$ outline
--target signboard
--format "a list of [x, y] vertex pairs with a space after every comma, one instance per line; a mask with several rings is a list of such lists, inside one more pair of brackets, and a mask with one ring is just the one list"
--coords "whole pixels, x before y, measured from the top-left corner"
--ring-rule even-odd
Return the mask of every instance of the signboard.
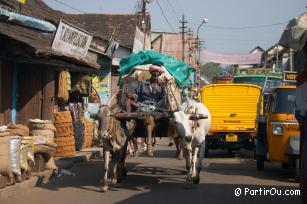
[[296, 81], [297, 75], [297, 73], [295, 72], [285, 71], [284, 74], [284, 78], [283, 76], [284, 80], [285, 81]]
[[143, 50], [144, 44], [144, 34], [137, 26], [136, 29], [134, 41], [133, 48], [133, 53], [137, 53], [142, 50]]
[[19, 0], [17, 1], [21, 4], [25, 4], [25, 0]]
[[103, 103], [106, 104], [108, 103], [110, 96], [110, 85], [111, 73], [106, 74], [108, 75], [94, 75], [92, 79], [92, 83], [95, 88], [97, 91]]
[[267, 68], [239, 68], [240, 74], [245, 75], [243, 74], [250, 75], [264, 75], [269, 74], [273, 71], [271, 69]]
[[61, 20], [57, 29], [57, 31], [52, 45], [52, 49], [61, 53], [81, 58], [85, 58], [85, 57], [87, 53], [93, 37], [93, 35], [72, 25], [65, 22]]

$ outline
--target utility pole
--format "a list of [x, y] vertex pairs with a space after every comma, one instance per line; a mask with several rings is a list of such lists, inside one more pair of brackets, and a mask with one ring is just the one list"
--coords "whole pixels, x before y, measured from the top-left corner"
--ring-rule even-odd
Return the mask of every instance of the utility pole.
[[189, 65], [192, 65], [192, 61], [193, 53], [192, 55], [193, 49], [192, 43], [193, 39], [193, 31], [190, 29], [188, 29], [187, 36], [188, 36], [187, 41], [189, 53]]
[[290, 71], [293, 71], [293, 49], [289, 48], [289, 59], [290, 67]]
[[182, 36], [182, 61], [185, 62], [185, 35], [187, 27], [187, 25], [186, 27], [187, 22], [184, 15], [182, 16], [182, 20], [180, 21], [181, 25], [181, 27], [179, 27], [181, 30], [181, 32], [180, 32]]
[[146, 0], [142, 0], [142, 25], [144, 36], [143, 47], [144, 51], [146, 47], [146, 2], [147, 4]]
[[146, 17], [146, 4], [150, 4], [153, 0], [139, 0], [138, 3], [137, 9], [138, 7], [138, 9], [142, 8], [142, 30], [144, 34], [143, 48], [145, 51], [146, 45], [146, 40], [147, 32], [149, 32], [149, 30], [147, 30]]
[[276, 44], [276, 65], [274, 70], [273, 68], [273, 72], [276, 72], [278, 70], [279, 66], [279, 46], [280, 45]]

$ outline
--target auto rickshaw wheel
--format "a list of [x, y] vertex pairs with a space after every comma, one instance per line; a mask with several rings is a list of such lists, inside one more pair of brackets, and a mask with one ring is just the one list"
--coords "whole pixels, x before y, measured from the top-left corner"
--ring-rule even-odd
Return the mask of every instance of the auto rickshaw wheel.
[[258, 171], [262, 171], [264, 168], [264, 157], [262, 156], [256, 156], [257, 169]]

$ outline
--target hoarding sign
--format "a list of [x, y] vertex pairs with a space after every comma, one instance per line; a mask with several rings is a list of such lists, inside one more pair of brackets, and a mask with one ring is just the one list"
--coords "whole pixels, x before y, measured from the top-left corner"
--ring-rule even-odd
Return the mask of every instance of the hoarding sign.
[[284, 81], [296, 81], [297, 73], [295, 72], [285, 71], [284, 74]]
[[61, 53], [77, 57], [84, 58], [86, 58], [85, 57], [87, 53], [93, 37], [93, 35], [61, 20], [57, 29], [57, 31], [52, 45], [52, 49]]

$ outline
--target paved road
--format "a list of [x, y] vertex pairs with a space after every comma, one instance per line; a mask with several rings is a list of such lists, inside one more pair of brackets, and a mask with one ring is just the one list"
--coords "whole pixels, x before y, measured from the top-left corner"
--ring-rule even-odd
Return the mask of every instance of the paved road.
[[[255, 169], [255, 163], [248, 152], [231, 154], [227, 152], [220, 151], [216, 151], [211, 154], [210, 158], [205, 159], [205, 168], [201, 174], [201, 182], [190, 190], [184, 189], [185, 172], [184, 167], [184, 162], [174, 159], [174, 149], [167, 146], [167, 140], [158, 141], [154, 158], [148, 158], [142, 155], [136, 158], [130, 158], [128, 161], [128, 176], [124, 182], [116, 186], [111, 186], [109, 191], [105, 193], [100, 193], [100, 180], [102, 176], [102, 161], [98, 159], [76, 165], [72, 170], [77, 175], [74, 177], [64, 177], [56, 179], [48, 184], [30, 190], [23, 194], [0, 201], [1, 204], [19, 204], [23, 203], [32, 204], [88, 204], [101, 203], [106, 204], [110, 203], [123, 204], [152, 204], [172, 203], [179, 204], [184, 203], [188, 204], [199, 203], [255, 203], [260, 204], [273, 203], [284, 204], [282, 203], [293, 204], [300, 203], [300, 197], [296, 196], [268, 195], [263, 195], [265, 190], [278, 193], [283, 193], [287, 190], [298, 190], [298, 184], [291, 178], [291, 174], [288, 170], [281, 169], [279, 164], [267, 164], [265, 172], [257, 172]], [[236, 197], [234, 194], [236, 188], [240, 188], [243, 195]], [[249, 195], [244, 195], [245, 190], [250, 189]], [[262, 195], [260, 195], [260, 190], [262, 190]]]

